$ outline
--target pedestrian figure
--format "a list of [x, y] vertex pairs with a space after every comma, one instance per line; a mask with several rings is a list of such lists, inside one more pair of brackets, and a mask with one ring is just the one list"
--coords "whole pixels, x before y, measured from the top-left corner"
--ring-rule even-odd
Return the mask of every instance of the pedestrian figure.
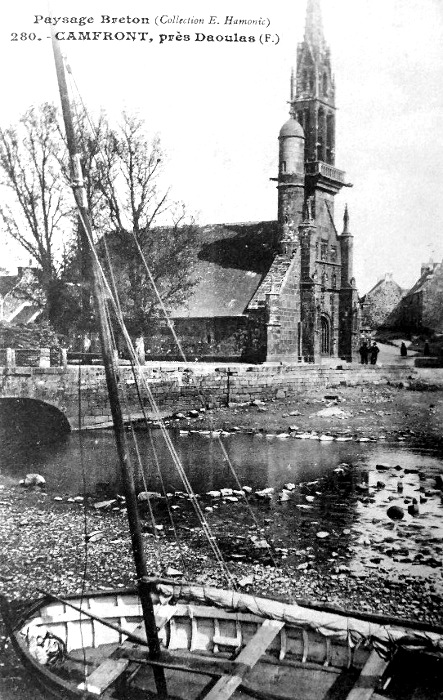
[[361, 364], [368, 364], [368, 355], [369, 349], [367, 345], [366, 341], [363, 341], [359, 349], [359, 353], [361, 358]]
[[428, 341], [425, 341], [423, 351], [423, 355], [425, 356], [429, 356], [430, 354], [430, 349]]
[[370, 349], [370, 361], [371, 365], [375, 365], [377, 362], [377, 357], [379, 352], [379, 348], [374, 340], [372, 347]]
[[407, 357], [407, 348], [404, 342], [401, 343], [400, 351], [401, 357]]

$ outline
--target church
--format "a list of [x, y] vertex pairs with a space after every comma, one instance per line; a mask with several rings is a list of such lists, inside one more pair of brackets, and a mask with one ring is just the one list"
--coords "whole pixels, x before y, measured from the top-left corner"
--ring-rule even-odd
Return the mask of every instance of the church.
[[[307, 0], [305, 32], [297, 52], [297, 67], [291, 77], [290, 116], [279, 131], [279, 167], [275, 178], [277, 193], [277, 221], [228, 225], [224, 224], [201, 227], [195, 274], [198, 281], [186, 305], [171, 312], [172, 320], [187, 359], [254, 362], [303, 362], [318, 363], [336, 358], [351, 362], [358, 348], [360, 318], [357, 289], [353, 275], [353, 240], [347, 207], [344, 212], [342, 232], [338, 233], [334, 221], [334, 196], [347, 184], [344, 172], [335, 166], [335, 141], [336, 121], [335, 84], [332, 72], [330, 51], [324, 36], [319, 0]], [[178, 358], [167, 323], [158, 322], [155, 331], [145, 343], [151, 358]]]

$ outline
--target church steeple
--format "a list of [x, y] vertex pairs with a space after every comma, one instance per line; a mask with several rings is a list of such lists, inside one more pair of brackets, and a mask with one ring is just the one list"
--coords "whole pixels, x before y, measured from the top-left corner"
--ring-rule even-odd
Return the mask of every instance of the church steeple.
[[325, 46], [325, 41], [323, 31], [322, 19], [321, 15], [320, 0], [308, 0], [306, 14], [304, 41], [310, 45], [311, 48], [314, 52], [323, 50]]
[[308, 196], [313, 194], [318, 185], [322, 185], [323, 190], [334, 194], [344, 185], [344, 173], [335, 168], [335, 86], [332, 73], [330, 51], [324, 36], [321, 12], [321, 0], [307, 0], [304, 40], [298, 45], [295, 83], [291, 90], [291, 115], [295, 117], [303, 127], [305, 138], [305, 156]]

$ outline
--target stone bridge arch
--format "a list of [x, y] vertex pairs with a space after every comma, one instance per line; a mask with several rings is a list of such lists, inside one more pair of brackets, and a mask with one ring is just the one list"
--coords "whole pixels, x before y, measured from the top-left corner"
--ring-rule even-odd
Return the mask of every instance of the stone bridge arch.
[[38, 399], [27, 397], [7, 397], [0, 397], [0, 434], [6, 437], [11, 434], [22, 439], [24, 443], [31, 442], [50, 442], [58, 439], [71, 431], [71, 426], [66, 416], [58, 407]]

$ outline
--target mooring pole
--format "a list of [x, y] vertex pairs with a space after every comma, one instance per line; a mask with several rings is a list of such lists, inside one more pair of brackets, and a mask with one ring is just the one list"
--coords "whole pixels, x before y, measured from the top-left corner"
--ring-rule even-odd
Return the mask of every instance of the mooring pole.
[[[135, 487], [134, 474], [127, 443], [119, 394], [117, 372], [101, 274], [92, 249], [92, 228], [90, 223], [79, 153], [77, 146], [63, 60], [57, 40], [53, 37], [52, 42], [60, 96], [71, 165], [72, 188], [79, 213], [80, 234], [83, 238], [84, 247], [89, 253], [94, 303], [99, 326], [102, 354], [113, 421], [116, 444], [125, 490], [127, 513], [139, 591], [145, 625], [150, 657], [153, 660], [159, 660], [161, 652], [150, 589], [144, 582], [148, 574]], [[153, 667], [157, 692], [160, 698], [168, 698], [164, 671], [162, 667]]]

